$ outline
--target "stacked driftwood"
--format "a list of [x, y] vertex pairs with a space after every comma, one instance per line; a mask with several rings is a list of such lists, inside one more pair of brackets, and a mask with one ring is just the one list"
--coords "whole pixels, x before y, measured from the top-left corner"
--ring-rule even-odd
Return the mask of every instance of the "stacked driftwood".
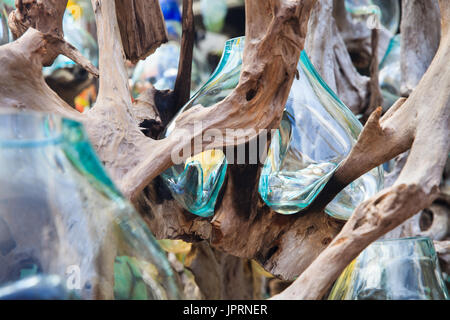
[[[276, 298], [320, 299], [343, 269], [369, 244], [430, 205], [440, 196], [439, 187], [449, 151], [450, 81], [450, 1], [403, 1], [402, 35], [404, 91], [409, 97], [400, 99], [382, 116], [377, 80], [377, 66], [385, 39], [382, 31], [372, 31], [353, 25], [343, 13], [343, 1], [321, 0], [246, 0], [246, 40], [240, 84], [226, 99], [209, 108], [195, 106], [179, 118], [173, 131], [167, 138], [158, 141], [156, 137], [188, 98], [193, 40], [192, 0], [183, 0], [183, 35], [179, 73], [174, 91], [150, 90], [132, 103], [125, 64], [126, 58], [135, 61], [146, 57], [167, 39], [162, 13], [157, 0], [129, 0], [124, 10], [124, 1], [91, 0], [96, 17], [100, 62], [99, 71], [63, 40], [62, 17], [68, 0], [16, 0], [16, 10], [9, 16], [9, 24], [17, 40], [0, 48], [2, 75], [0, 79], [0, 106], [57, 113], [83, 122], [100, 157], [120, 189], [136, 206], [158, 238], [181, 239], [197, 243], [197, 250], [210, 262], [203, 264], [222, 268], [224, 282], [247, 264], [236, 257], [257, 260], [271, 273], [286, 279], [299, 278]], [[327, 82], [355, 112], [366, 115], [367, 121], [356, 145], [310, 208], [300, 214], [285, 216], [275, 213], [263, 203], [257, 192], [260, 165], [231, 165], [213, 217], [209, 219], [197, 217], [183, 210], [167, 193], [157, 176], [172, 165], [171, 153], [180, 151], [197, 139], [201, 139], [204, 131], [213, 128], [223, 133], [228, 129], [244, 129], [224, 139], [203, 142], [202, 149], [232, 147], [255, 139], [257, 129], [277, 129], [294, 77], [300, 53], [306, 44], [309, 55]], [[87, 113], [79, 114], [47, 86], [42, 75], [42, 66], [51, 64], [58, 54], [65, 54], [99, 78], [100, 87], [97, 102]], [[394, 183], [358, 206], [350, 220], [344, 224], [326, 215], [323, 210], [338, 192], [360, 175], [409, 150], [407, 158]], [[362, 53], [362, 63], [368, 65], [371, 77], [358, 75], [350, 56], [351, 49]], [[443, 254], [449, 251], [449, 241], [437, 244]], [[203, 121], [203, 132], [195, 132], [194, 121]], [[441, 28], [436, 19], [441, 12]], [[199, 278], [206, 273], [196, 270]], [[193, 154], [182, 154], [184, 160]]]

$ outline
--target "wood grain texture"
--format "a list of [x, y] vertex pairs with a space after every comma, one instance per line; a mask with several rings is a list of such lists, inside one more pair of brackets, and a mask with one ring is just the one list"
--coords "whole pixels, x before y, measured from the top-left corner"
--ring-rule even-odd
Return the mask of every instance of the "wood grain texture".
[[163, 43], [167, 42], [168, 38], [163, 15], [158, 0], [115, 0], [116, 11], [123, 47], [127, 58], [134, 63], [145, 58], [151, 54]]
[[429, 66], [438, 48], [440, 40], [440, 13], [438, 0], [402, 0], [402, 5], [401, 36], [401, 71], [402, 75], [401, 92], [403, 96], [408, 96], [420, 80]]
[[[238, 257], [255, 258], [270, 272], [288, 279], [301, 275], [279, 298], [320, 298], [346, 265], [371, 242], [430, 204], [435, 199], [449, 147], [450, 74], [448, 62], [450, 55], [449, 23], [450, 5], [448, 1], [441, 0], [442, 34], [440, 47], [431, 65], [408, 99], [400, 99], [381, 119], [381, 110], [377, 109], [369, 118], [357, 143], [310, 208], [300, 214], [289, 216], [277, 215], [263, 204], [256, 191], [260, 170], [258, 166], [229, 166], [227, 178], [213, 219], [199, 218], [180, 209], [178, 205], [166, 195], [157, 176], [172, 165], [171, 152], [178, 152], [203, 134], [194, 131], [194, 122], [203, 120], [203, 130], [214, 128], [218, 130], [250, 128], [216, 143], [204, 142], [202, 150], [246, 143], [256, 137], [255, 130], [277, 128], [296, 72], [297, 63], [307, 35], [308, 20], [315, 1], [299, 0], [247, 1], [246, 45], [241, 76], [238, 87], [225, 99], [212, 107], [197, 106], [180, 116], [171, 135], [163, 140], [153, 140], [142, 133], [141, 121], [151, 119], [159, 121], [154, 90], [133, 105], [128, 85], [125, 58], [114, 1], [92, 0], [96, 16], [100, 56], [100, 89], [96, 105], [87, 113], [79, 114], [58, 97], [45, 83], [42, 76], [42, 65], [48, 57], [47, 53], [57, 47], [55, 36], [30, 28], [17, 40], [0, 48], [0, 61], [4, 73], [0, 81], [0, 102], [1, 106], [52, 112], [76, 119], [84, 123], [94, 146], [111, 176], [126, 196], [133, 201], [157, 236], [184, 239], [191, 241], [209, 240], [214, 247]], [[366, 172], [409, 149], [410, 154], [396, 182], [359, 206], [341, 231], [342, 224], [323, 213], [323, 208], [348, 184]]]
[[438, 195], [439, 186], [450, 148], [450, 67], [448, 63], [450, 56], [450, 3], [444, 0], [439, 1], [442, 18], [442, 35], [439, 48], [430, 66], [408, 99], [401, 99], [380, 119], [381, 107], [372, 114], [352, 151], [336, 172], [333, 183], [341, 183], [345, 185], [359, 175], [395, 156], [411, 148], [408, 158], [397, 180], [391, 187], [384, 189], [358, 206], [349, 220], [331, 243], [288, 289], [278, 295], [273, 299], [320, 299], [348, 264], [365, 248], [374, 241], [423, 209], [431, 205]]
[[16, 0], [16, 9], [11, 12], [8, 19], [8, 23], [15, 39], [21, 37], [29, 28], [33, 28], [45, 34], [47, 42], [51, 42], [51, 44], [46, 46], [46, 50], [45, 55], [41, 55], [43, 59], [42, 60], [44, 66], [48, 66], [52, 65], [54, 61], [59, 54], [63, 54], [84, 68], [94, 76], [98, 78], [98, 69], [87, 59], [73, 46], [65, 41], [62, 24], [62, 20], [67, 4], [68, 0], [50, 0], [46, 1], [40, 0]]

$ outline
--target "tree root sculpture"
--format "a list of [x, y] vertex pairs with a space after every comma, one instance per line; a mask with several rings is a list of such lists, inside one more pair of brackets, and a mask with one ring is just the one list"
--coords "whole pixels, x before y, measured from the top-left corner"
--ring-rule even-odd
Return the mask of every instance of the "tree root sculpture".
[[[51, 63], [58, 53], [67, 54], [95, 74], [95, 69], [62, 40], [60, 0], [54, 10], [38, 0], [17, 8], [11, 15], [10, 24], [17, 26], [18, 40], [0, 47], [0, 63], [4, 70], [0, 83], [0, 104], [5, 107], [51, 112], [83, 122], [94, 146], [112, 178], [123, 193], [134, 203], [157, 237], [185, 239], [191, 241], [207, 240], [216, 248], [236, 256], [257, 259], [270, 273], [291, 280], [300, 274], [296, 281], [275, 298], [320, 299], [340, 273], [367, 245], [432, 203], [436, 196], [449, 148], [450, 72], [448, 62], [450, 55], [450, 35], [449, 30], [450, 2], [440, 0], [442, 31], [440, 46], [429, 68], [408, 99], [401, 99], [381, 118], [380, 107], [370, 115], [357, 143], [313, 204], [301, 214], [290, 216], [276, 214], [263, 204], [257, 193], [260, 165], [231, 165], [213, 219], [196, 217], [184, 211], [173, 201], [164, 197], [158, 175], [174, 164], [171, 155], [188, 149], [199, 138], [202, 150], [193, 150], [181, 155], [182, 160], [206, 149], [236, 147], [257, 138], [258, 129], [277, 129], [295, 75], [297, 63], [306, 38], [310, 13], [316, 0], [246, 0], [246, 39], [243, 64], [239, 85], [226, 99], [208, 108], [196, 106], [179, 117], [171, 134], [166, 139], [156, 140], [144, 135], [142, 123], [147, 120], [164, 127], [186, 98], [187, 77], [191, 75], [188, 64], [181, 59], [174, 109], [163, 115], [159, 106], [168, 97], [163, 93], [152, 89], [133, 104], [128, 86], [120, 22], [117, 16], [116, 1], [91, 0], [96, 17], [100, 55], [99, 79], [100, 83], [98, 99], [94, 107], [84, 114], [76, 112], [47, 86], [42, 76], [41, 66]], [[323, 210], [339, 191], [360, 175], [411, 148], [406, 164], [396, 182], [360, 205], [345, 225], [325, 214]], [[228, 129], [241, 129], [234, 134], [210, 141], [203, 139], [203, 133], [211, 128], [222, 134]], [[135, 57], [144, 57], [159, 44], [161, 37], [155, 36], [155, 43], [134, 47]], [[189, 39], [193, 21], [185, 25], [183, 53], [188, 61], [192, 43]], [[192, 1], [185, 1], [184, 17], [188, 20]], [[202, 130], [197, 131], [194, 124], [202, 120]]]

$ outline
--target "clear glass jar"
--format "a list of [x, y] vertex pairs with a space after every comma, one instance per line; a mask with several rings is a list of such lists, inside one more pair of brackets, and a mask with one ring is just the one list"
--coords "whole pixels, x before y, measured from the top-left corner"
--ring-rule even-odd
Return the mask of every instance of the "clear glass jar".
[[55, 277], [68, 289], [81, 299], [177, 299], [181, 297], [172, 269], [164, 253], [141, 218], [128, 201], [123, 198], [105, 172], [90, 144], [81, 123], [51, 115], [36, 113], [18, 113], [1, 111], [0, 119], [0, 286], [10, 285], [30, 277]]
[[[220, 150], [210, 150], [201, 153], [189, 158], [182, 164], [175, 165], [161, 174], [162, 179], [168, 187], [173, 197], [186, 209], [192, 213], [200, 216], [207, 217], [214, 214], [214, 208], [217, 197], [224, 180], [227, 166], [227, 162], [224, 153]], [[243, 37], [227, 40], [223, 54], [218, 66], [211, 76], [209, 80], [199, 89], [179, 112], [168, 126], [163, 136], [167, 136], [173, 129], [178, 116], [183, 112], [191, 108], [195, 105], [200, 104], [204, 107], [209, 107], [222, 100], [228, 96], [237, 85], [239, 81], [244, 45]]]
[[8, 10], [6, 9], [13, 9], [14, 7], [14, 1], [8, 0], [9, 1], [4, 0], [0, 0], [0, 45], [3, 45], [12, 41], [14, 39], [13, 38], [8, 25]]
[[367, 247], [343, 272], [336, 282], [329, 296], [328, 300], [437, 300], [450, 299], [441, 272], [432, 240], [424, 237], [407, 238], [376, 241]]
[[[341, 162], [348, 154], [355, 143], [362, 129], [362, 125], [348, 108], [343, 104], [332, 90], [324, 82], [310, 61], [306, 53], [302, 51], [298, 66], [299, 78], [294, 80], [280, 126], [272, 140], [266, 161], [261, 174], [259, 185], [259, 191], [262, 198], [272, 209], [279, 213], [286, 214], [296, 213], [308, 207], [321, 191], [332, 176]], [[338, 194], [325, 210], [330, 215], [336, 218], [345, 220], [349, 218], [357, 205], [374, 194], [383, 187], [383, 172], [382, 167], [378, 167], [354, 181]]]

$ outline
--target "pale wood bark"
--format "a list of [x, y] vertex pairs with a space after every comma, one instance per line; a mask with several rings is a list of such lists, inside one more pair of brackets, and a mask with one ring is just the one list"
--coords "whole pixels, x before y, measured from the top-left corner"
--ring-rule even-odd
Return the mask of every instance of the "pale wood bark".
[[115, 0], [116, 13], [123, 45], [126, 57], [134, 63], [145, 58], [151, 54], [163, 43], [167, 42], [168, 38], [163, 15], [158, 0]]
[[401, 92], [403, 96], [408, 96], [420, 80], [429, 66], [438, 48], [440, 39], [440, 13], [438, 0], [402, 0], [402, 9], [401, 32], [402, 36], [401, 41], [401, 69], [402, 77]]
[[[366, 76], [360, 75], [353, 64], [340, 31], [338, 29], [333, 13], [336, 7], [333, 0], [317, 1], [310, 17], [307, 36], [305, 44], [305, 49], [311, 61], [325, 81], [330, 87], [351, 110], [353, 113], [358, 114], [365, 110], [369, 103], [370, 88], [369, 87], [370, 78]], [[344, 2], [335, 4], [345, 11]]]
[[22, 36], [28, 28], [34, 28], [47, 35], [46, 40], [53, 44], [46, 47], [46, 53], [43, 57], [42, 61], [44, 66], [48, 66], [52, 64], [55, 58], [60, 54], [65, 55], [97, 77], [98, 71], [76, 48], [66, 42], [63, 38], [62, 20], [67, 4], [67, 0], [50, 0], [46, 1], [40, 0], [16, 0], [16, 9], [10, 13], [8, 23], [15, 38]]
[[[236, 256], [257, 259], [270, 273], [291, 279], [306, 269], [290, 288], [279, 296], [286, 298], [320, 298], [341, 271], [365, 246], [415, 213], [432, 204], [448, 152], [450, 76], [448, 70], [449, 47], [448, 18], [450, 10], [448, 2], [441, 1], [443, 35], [438, 52], [426, 74], [408, 99], [398, 101], [380, 120], [381, 110], [376, 110], [369, 119], [355, 147], [311, 207], [298, 215], [286, 216], [276, 214], [263, 204], [256, 191], [260, 167], [256, 166], [230, 166], [227, 180], [213, 219], [203, 219], [184, 212], [172, 201], [162, 198], [157, 176], [172, 165], [171, 152], [178, 152], [203, 134], [194, 131], [193, 124], [196, 120], [204, 121], [203, 130], [214, 128], [223, 133], [228, 128], [252, 128], [221, 141], [203, 143], [202, 150], [246, 143], [256, 137], [253, 130], [277, 128], [283, 111], [306, 35], [309, 14], [315, 2], [280, 0], [266, 2], [247, 0], [246, 46], [241, 77], [238, 87], [223, 101], [209, 108], [197, 106], [182, 115], [176, 123], [175, 130], [164, 140], [154, 140], [144, 135], [140, 125], [145, 120], [161, 121], [156, 101], [157, 90], [149, 92], [134, 105], [128, 88], [124, 53], [114, 1], [93, 0], [97, 23], [100, 58], [100, 91], [96, 105], [88, 113], [80, 115], [58, 97], [44, 82], [41, 71], [42, 65], [50, 60], [52, 50], [59, 47], [57, 36], [30, 28], [16, 42], [0, 47], [0, 60], [4, 74], [0, 81], [0, 102], [2, 106], [54, 112], [83, 122], [98, 153], [113, 178], [127, 197], [134, 201], [157, 236], [187, 239], [191, 241], [210, 240], [213, 246]], [[411, 153], [404, 168], [395, 184], [359, 206], [351, 219], [337, 236], [342, 224], [324, 214], [323, 209], [333, 197], [349, 183], [374, 167], [409, 149]], [[185, 158], [201, 150], [192, 150]]]
[[289, 288], [274, 298], [316, 299], [321, 298], [343, 270], [365, 247], [381, 236], [421, 210], [429, 206], [437, 196], [440, 182], [450, 147], [449, 131], [450, 123], [450, 72], [448, 63], [450, 55], [450, 34], [449, 29], [450, 3], [442, 0], [439, 2], [442, 16], [442, 35], [439, 48], [430, 66], [421, 80], [408, 99], [400, 99], [384, 116], [380, 122], [381, 108], [372, 114], [352, 151], [337, 171], [334, 178], [345, 185], [357, 176], [380, 164], [411, 147], [409, 155], [405, 165], [393, 186], [383, 190], [358, 206], [350, 219], [331, 243]]
[[[100, 56], [100, 88], [96, 106], [84, 115], [80, 115], [64, 103], [42, 82], [36, 92], [34, 82], [39, 82], [42, 51], [36, 49], [51, 46], [40, 33], [30, 29], [21, 39], [31, 43], [37, 43], [28, 60], [35, 66], [28, 79], [12, 92], [5, 83], [2, 98], [3, 106], [11, 106], [12, 101], [17, 100], [28, 109], [50, 111], [78, 119], [84, 123], [94, 146], [113, 179], [118, 183], [122, 191], [141, 208], [156, 235], [160, 237], [183, 238], [192, 240], [211, 239], [214, 246], [236, 256], [257, 259], [269, 270], [286, 278], [293, 278], [306, 267], [331, 240], [342, 225], [321, 212], [285, 217], [271, 211], [263, 205], [257, 194], [258, 167], [236, 168], [231, 172], [225, 197], [214, 223], [207, 219], [201, 219], [183, 211], [172, 201], [164, 203], [157, 197], [149, 202], [142, 190], [164, 170], [172, 165], [170, 154], [172, 150], [180, 150], [200, 135], [191, 128], [195, 120], [204, 120], [204, 130], [215, 127], [223, 132], [228, 128], [251, 128], [241, 132], [242, 136], [228, 136], [228, 141], [218, 141], [214, 144], [205, 143], [203, 147], [214, 148], [236, 144], [239, 138], [244, 142], [254, 137], [254, 130], [277, 127], [287, 98], [305, 36], [309, 13], [315, 1], [277, 1], [260, 6], [260, 1], [247, 1], [247, 37], [243, 70], [239, 86], [228, 98], [215, 106], [206, 109], [199, 106], [185, 113], [177, 122], [175, 131], [165, 140], [153, 140], [142, 134], [140, 126], [143, 120], [158, 118], [153, 91], [133, 106], [127, 84], [127, 76], [124, 64], [125, 60], [114, 3], [93, 0], [96, 15]], [[290, 253], [297, 247], [298, 241], [302, 244], [304, 254], [295, 258], [294, 263], [289, 263]], [[235, 195], [247, 189], [252, 189], [252, 196], [246, 199]], [[244, 174], [252, 178], [243, 185], [239, 183], [239, 175]], [[248, 234], [254, 243], [236, 237], [237, 233]], [[177, 131], [187, 136], [186, 141], [179, 141]], [[6, 46], [0, 50], [9, 56], [10, 52]], [[19, 92], [29, 92], [29, 96], [20, 97]], [[17, 47], [30, 53], [23, 44]], [[147, 206], [141, 207], [142, 197]], [[256, 207], [249, 199], [259, 202]], [[32, 97], [37, 93], [41, 101]], [[10, 55], [12, 60], [17, 61], [17, 57]], [[240, 191], [235, 193], [233, 185]], [[277, 263], [284, 258], [284, 263]], [[261, 229], [265, 235], [261, 237]]]

